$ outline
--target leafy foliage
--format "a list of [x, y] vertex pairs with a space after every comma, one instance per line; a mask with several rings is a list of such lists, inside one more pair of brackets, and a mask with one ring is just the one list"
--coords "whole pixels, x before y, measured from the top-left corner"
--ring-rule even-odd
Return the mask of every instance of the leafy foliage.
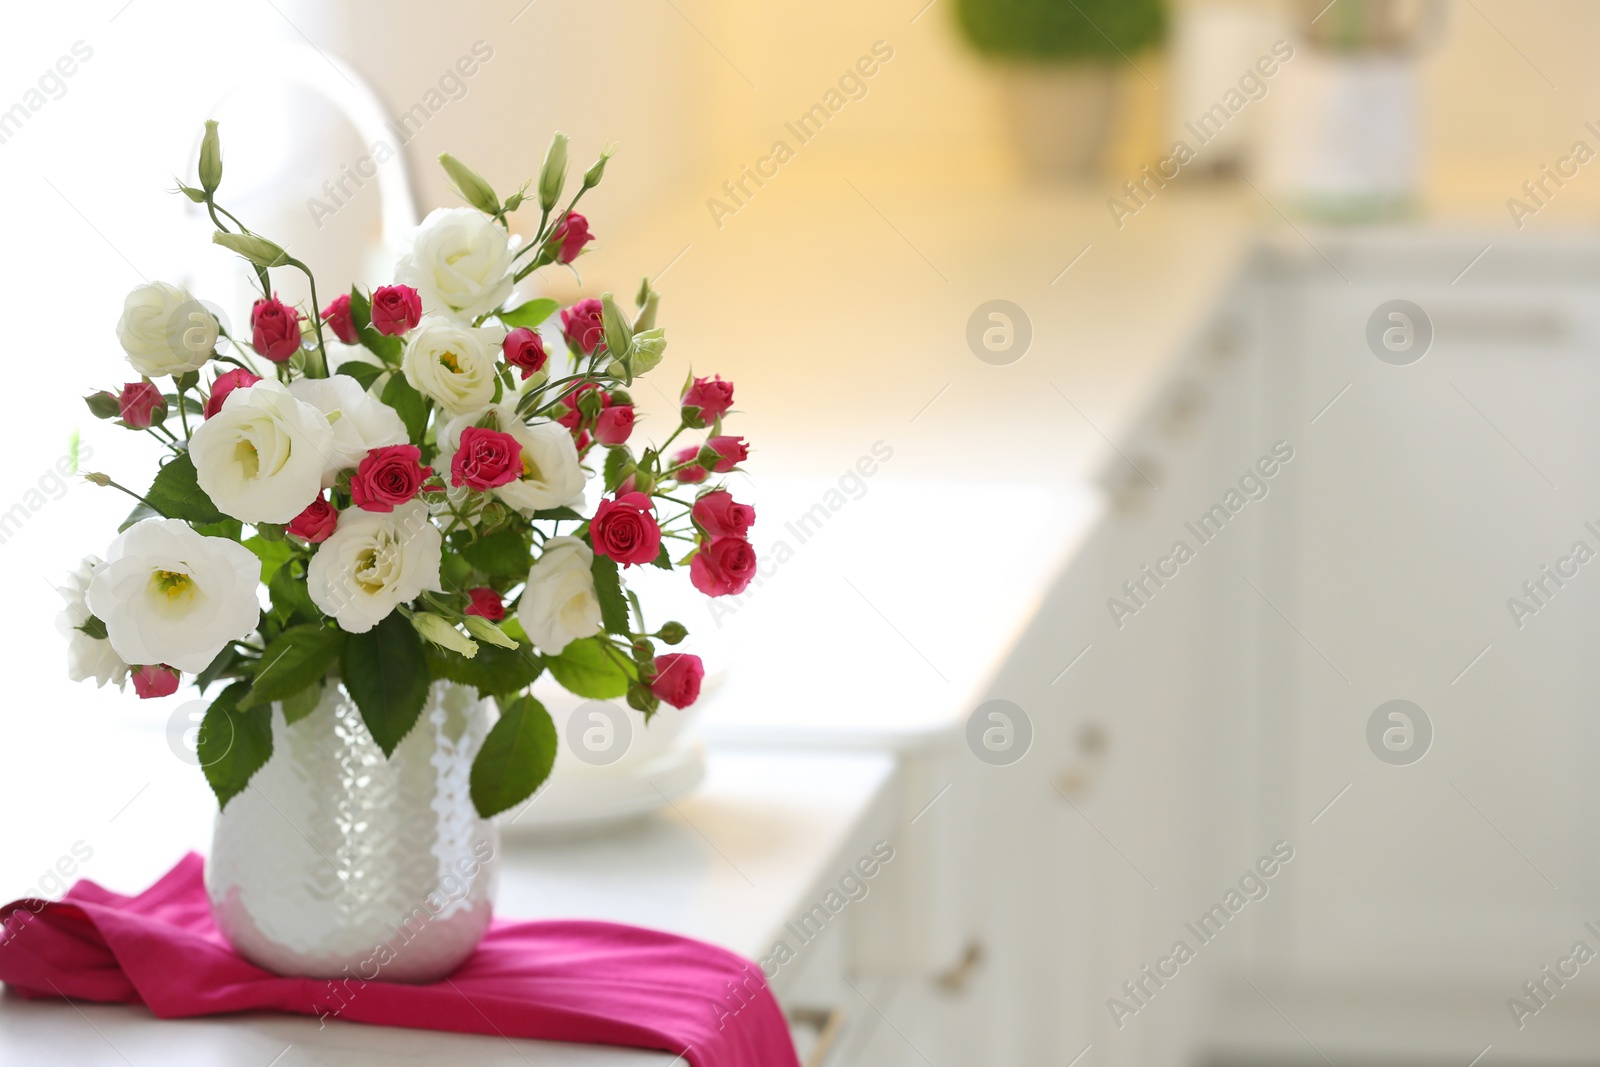
[[407, 619], [395, 611], [366, 633], [349, 635], [345, 642], [341, 662], [341, 674], [347, 690], [356, 704], [369, 731], [386, 756], [390, 755], [416, 723], [427, 697], [429, 686], [427, 663], [422, 641]]
[[570, 642], [558, 657], [545, 656], [545, 664], [556, 681], [575, 694], [592, 699], [611, 699], [625, 695], [631, 683], [637, 679], [637, 673], [632, 663], [603, 637], [591, 637]]
[[957, 19], [964, 34], [979, 52], [996, 57], [1042, 61], [1119, 61], [1123, 53], [1133, 52], [1163, 40], [1168, 25], [1164, 0], [1075, 0], [1069, 4], [1056, 0], [958, 0]]
[[553, 722], [543, 705], [530, 696], [521, 696], [504, 704], [499, 720], [489, 733], [472, 767], [470, 775], [470, 793], [479, 815], [486, 818], [509, 809], [533, 794], [550, 774], [557, 751], [557, 736]]
[[249, 683], [240, 681], [223, 690], [207, 709], [199, 732], [197, 752], [203, 771], [221, 807], [225, 808], [232, 799], [245, 789], [252, 777], [271, 758], [273, 747], [270, 707], [241, 710], [237, 704], [249, 687]]

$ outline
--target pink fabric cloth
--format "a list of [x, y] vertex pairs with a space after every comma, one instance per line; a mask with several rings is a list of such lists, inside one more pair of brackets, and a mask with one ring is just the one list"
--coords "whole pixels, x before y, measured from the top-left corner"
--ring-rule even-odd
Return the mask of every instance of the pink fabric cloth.
[[214, 926], [203, 884], [203, 859], [192, 852], [146, 891], [132, 898], [113, 893], [88, 880], [79, 881], [59, 903], [25, 899], [0, 908], [0, 980], [24, 997], [59, 997], [101, 1002], [142, 1003], [161, 1019], [265, 1009], [393, 1026], [658, 1049], [683, 1056], [693, 1067], [799, 1067], [783, 1014], [756, 966], [721, 948], [667, 933], [597, 921], [496, 922], [473, 956], [445, 981], [425, 986], [278, 977], [239, 958]]

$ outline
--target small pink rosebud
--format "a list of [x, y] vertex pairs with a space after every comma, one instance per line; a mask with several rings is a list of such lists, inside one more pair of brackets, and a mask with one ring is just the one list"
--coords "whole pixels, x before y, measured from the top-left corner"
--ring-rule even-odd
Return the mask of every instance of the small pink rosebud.
[[136, 694], [142, 699], [146, 699], [169, 696], [177, 690], [180, 680], [180, 674], [171, 668], [163, 665], [143, 665], [133, 671], [131, 677]]
[[270, 298], [261, 298], [255, 301], [251, 313], [252, 345], [259, 354], [271, 361], [278, 363], [286, 362], [300, 348], [301, 340], [298, 310], [281, 302], [275, 295]]
[[631, 434], [635, 422], [634, 408], [630, 405], [617, 405], [604, 408], [596, 417], [594, 429], [594, 438], [604, 446], [616, 446], [624, 444]]
[[203, 413], [207, 420], [221, 410], [228, 395], [236, 388], [247, 388], [263, 380], [248, 369], [237, 368], [219, 375], [212, 385], [210, 394], [204, 406]]
[[521, 377], [525, 380], [544, 368], [548, 360], [542, 337], [534, 330], [524, 327], [519, 327], [509, 331], [502, 345], [502, 351], [507, 364], [521, 369]]
[[576, 259], [583, 249], [593, 238], [586, 218], [580, 214], [570, 211], [555, 228], [547, 242], [555, 251], [556, 261], [562, 264], [570, 264]]
[[166, 402], [158, 387], [148, 381], [125, 383], [117, 399], [120, 417], [125, 425], [134, 429], [146, 429], [165, 420]]
[[309, 543], [321, 543], [334, 533], [338, 522], [338, 512], [325, 497], [320, 495], [286, 526], [288, 533]]
[[734, 390], [733, 384], [718, 377], [710, 378], [696, 378], [684, 394], [681, 401], [683, 418], [686, 425], [696, 428], [707, 426], [723, 416], [732, 406]]
[[322, 320], [330, 327], [341, 342], [351, 345], [357, 344], [359, 339], [351, 313], [349, 294], [340, 294], [321, 313]]
[[416, 327], [422, 315], [422, 307], [419, 294], [414, 288], [404, 285], [382, 286], [373, 292], [371, 303], [371, 323], [378, 332], [387, 336], [400, 336]]
[[467, 591], [471, 603], [463, 614], [479, 616], [493, 622], [504, 620], [505, 614], [503, 599], [497, 591], [488, 587], [475, 587]]

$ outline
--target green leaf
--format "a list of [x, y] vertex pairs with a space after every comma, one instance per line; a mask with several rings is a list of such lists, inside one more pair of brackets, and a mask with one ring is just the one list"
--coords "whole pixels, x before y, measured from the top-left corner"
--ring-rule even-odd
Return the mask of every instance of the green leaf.
[[518, 649], [506, 649], [484, 642], [479, 643], [477, 654], [470, 659], [431, 644], [427, 649], [428, 666], [433, 676], [476, 688], [481, 697], [511, 694], [526, 688], [543, 672], [544, 663], [527, 641], [519, 641]]
[[346, 636], [343, 630], [312, 624], [289, 627], [269, 642], [255, 671], [253, 684], [248, 694], [238, 702], [240, 708], [245, 709], [293, 697], [322, 679], [338, 658]]
[[527, 301], [508, 311], [497, 312], [497, 316], [508, 329], [523, 327], [535, 329], [549, 319], [559, 309], [559, 302], [551, 299], [535, 299]]
[[226, 538], [230, 540], [239, 541], [242, 535], [242, 524], [239, 520], [229, 518], [215, 523], [194, 525], [195, 530], [205, 536]]
[[545, 663], [555, 680], [576, 695], [596, 699], [609, 699], [624, 696], [636, 677], [632, 664], [603, 638], [597, 636], [574, 641], [568, 644], [559, 657], [545, 656]]
[[629, 631], [629, 618], [628, 605], [621, 586], [618, 567], [615, 561], [599, 554], [594, 554], [591, 566], [598, 601], [601, 609], [604, 628], [608, 633], [626, 635]]
[[352, 359], [342, 363], [335, 373], [345, 375], [356, 379], [363, 389], [370, 389], [378, 377], [384, 373], [385, 369], [374, 364]]
[[107, 639], [108, 632], [104, 622], [91, 614], [81, 625], [75, 628], [93, 638], [101, 640]]
[[230, 643], [224, 646], [211, 663], [196, 676], [195, 683], [198, 690], [202, 693], [231, 669], [241, 658], [235, 646]]
[[174, 458], [159, 471], [146, 497], [148, 504], [164, 517], [180, 519], [199, 524], [222, 522], [226, 518], [198, 486], [195, 468], [191, 457], [186, 453]]
[[248, 688], [249, 682], [239, 681], [224, 689], [207, 709], [199, 731], [197, 752], [202, 769], [221, 807], [225, 808], [230, 800], [244, 790], [253, 776], [272, 756], [273, 746], [270, 709], [263, 707], [248, 711], [240, 711], [236, 705]]
[[149, 518], [157, 518], [161, 517], [160, 513], [149, 507], [141, 501], [137, 504], [118, 528], [118, 532], [124, 532], [136, 523]]
[[382, 402], [395, 409], [405, 424], [410, 442], [421, 446], [428, 419], [428, 401], [399, 374], [395, 374], [385, 386], [381, 398]]
[[305, 571], [299, 560], [293, 560], [276, 571], [268, 585], [272, 607], [270, 618], [281, 626], [295, 619], [308, 623], [315, 622], [322, 618], [322, 614], [310, 598], [304, 577]]
[[659, 549], [657, 557], [651, 561], [651, 564], [661, 569], [671, 571], [673, 567], [669, 551], [664, 541]]
[[535, 511], [532, 517], [535, 520], [577, 520], [583, 518], [578, 512], [569, 507], [563, 506]]
[[324, 690], [324, 683], [319, 680], [299, 693], [283, 700], [281, 706], [285, 716], [286, 724], [293, 724], [308, 716], [319, 706]]
[[480, 817], [487, 818], [507, 810], [532, 795], [551, 773], [557, 750], [557, 734], [551, 717], [543, 706], [531, 696], [521, 696], [507, 703], [474, 761], [470, 774], [470, 794]]
[[461, 546], [460, 553], [473, 567], [487, 575], [501, 577], [526, 578], [531, 564], [530, 543], [519, 530], [509, 527]]
[[371, 630], [361, 634], [350, 634], [345, 642], [340, 673], [347, 690], [356, 703], [371, 735], [388, 757], [415, 724], [427, 698], [430, 683], [423, 640], [400, 611], [393, 611]]
[[631, 454], [625, 447], [616, 447], [608, 449], [603, 471], [604, 486], [607, 492], [614, 491], [634, 468]]
[[279, 569], [296, 555], [294, 546], [284, 540], [270, 541], [259, 536], [254, 536], [241, 543], [261, 560], [262, 569], [261, 582], [270, 586]]

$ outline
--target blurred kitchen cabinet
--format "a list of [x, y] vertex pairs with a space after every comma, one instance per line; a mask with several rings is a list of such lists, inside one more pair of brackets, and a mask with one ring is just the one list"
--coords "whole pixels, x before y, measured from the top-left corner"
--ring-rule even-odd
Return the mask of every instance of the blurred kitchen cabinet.
[[[1304, 842], [1256, 966], [1284, 977], [1285, 995], [1358, 987], [1399, 1006], [1421, 989], [1454, 989], [1496, 1006], [1554, 950], [1568, 947], [1600, 903], [1593, 754], [1600, 739], [1592, 702], [1600, 677], [1592, 642], [1600, 614], [1600, 584], [1569, 559], [1576, 541], [1598, 550], [1600, 457], [1592, 446], [1594, 401], [1600, 394], [1600, 319], [1592, 300], [1600, 265], [1591, 240], [1544, 239], [1512, 245], [1464, 236], [1383, 234], [1317, 243], [1333, 264], [1286, 243], [1267, 272], [1280, 359], [1268, 375], [1269, 407], [1299, 418], [1304, 441], [1273, 523], [1258, 585], [1300, 632], [1279, 624], [1264, 633], [1263, 697], [1279, 710], [1263, 769], [1262, 807], [1292, 820]], [[1432, 728], [1413, 760], [1384, 761], [1369, 744], [1366, 724], [1380, 704], [1396, 698], [1416, 703]], [[1513, 598], [1537, 610], [1516, 618]], [[1565, 579], [1546, 577], [1567, 556]]]

